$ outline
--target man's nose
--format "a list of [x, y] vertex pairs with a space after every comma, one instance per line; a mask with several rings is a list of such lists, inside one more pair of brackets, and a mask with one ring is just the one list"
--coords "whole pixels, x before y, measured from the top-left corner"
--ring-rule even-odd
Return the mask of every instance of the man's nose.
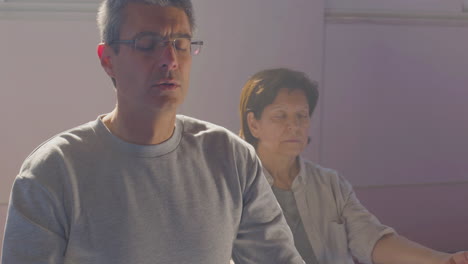
[[161, 68], [166, 68], [170, 70], [175, 69], [178, 67], [177, 55], [175, 49], [170, 41], [163, 49], [162, 52], [160, 56], [159, 63]]

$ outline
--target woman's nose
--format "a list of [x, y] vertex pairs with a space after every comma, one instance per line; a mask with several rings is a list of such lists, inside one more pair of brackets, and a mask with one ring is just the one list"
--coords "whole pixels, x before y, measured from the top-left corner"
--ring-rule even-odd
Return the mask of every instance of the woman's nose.
[[292, 117], [288, 119], [288, 128], [293, 129], [291, 128], [296, 128], [300, 127], [300, 121], [298, 117]]

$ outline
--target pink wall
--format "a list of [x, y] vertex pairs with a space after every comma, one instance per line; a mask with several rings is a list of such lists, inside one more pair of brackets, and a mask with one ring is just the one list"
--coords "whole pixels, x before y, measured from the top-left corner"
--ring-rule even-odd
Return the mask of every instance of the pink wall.
[[321, 162], [340, 171], [356, 185], [413, 184], [437, 182], [468, 181], [468, 143], [465, 139], [468, 134], [468, 88], [468, 54], [465, 49], [468, 45], [468, 26], [464, 27], [455, 26], [393, 25], [359, 23], [337, 24], [326, 25], [324, 80], [324, 92], [321, 97], [323, 109]]
[[361, 187], [355, 188], [356, 193], [363, 204], [378, 217], [381, 222], [394, 228], [399, 234], [424, 245], [441, 251], [452, 252], [466, 250], [468, 246], [468, 239], [466, 235], [468, 232], [468, 210], [466, 210], [466, 206], [468, 199], [468, 183], [451, 183], [449, 184], [407, 185], [400, 185], [380, 187]]
[[114, 97], [112, 85], [100, 67], [96, 54], [97, 34], [94, 21], [58, 21], [43, 19], [34, 20], [30, 19], [21, 19], [1, 20], [0, 27], [0, 35], [6, 36], [0, 44], [0, 85], [0, 113], [1, 123], [0, 136], [2, 143], [2, 148], [0, 152], [0, 166], [2, 173], [0, 177], [0, 202], [7, 202], [12, 182], [19, 169], [22, 162], [35, 147], [50, 137], [59, 132], [96, 118], [98, 114], [108, 111], [112, 108]]
[[5, 224], [6, 217], [7, 211], [7, 205], [5, 204], [0, 203], [0, 258], [1, 260], [2, 250], [2, 245], [4, 233], [4, 228], [3, 228]]
[[338, 170], [355, 185], [357, 192], [363, 203], [385, 223], [396, 228], [400, 233], [414, 240], [441, 250], [456, 251], [468, 248], [468, 214], [465, 209], [468, 199], [468, 142], [465, 137], [468, 133], [468, 73], [468, 26], [434, 21], [422, 25], [409, 20], [394, 21], [373, 20], [330, 20], [326, 25], [324, 77], [322, 98], [321, 141], [320, 162], [324, 165]]
[[[192, 70], [192, 80], [187, 99], [180, 112], [220, 124], [237, 133], [239, 129], [238, 103], [242, 86], [251, 75], [260, 70], [273, 67], [290, 67], [305, 71], [314, 79], [320, 81], [322, 76], [323, 38], [324, 24], [323, 1], [295, 0], [283, 1], [261, 0], [241, 0], [231, 1], [206, 0], [202, 1], [194, 1], [198, 19], [198, 29], [196, 35], [205, 41], [205, 46], [200, 57], [194, 59], [194, 66]], [[308, 155], [317, 157], [318, 149], [311, 149]], [[313, 133], [317, 136], [321, 131], [315, 125]], [[319, 141], [313, 143], [318, 145]]]

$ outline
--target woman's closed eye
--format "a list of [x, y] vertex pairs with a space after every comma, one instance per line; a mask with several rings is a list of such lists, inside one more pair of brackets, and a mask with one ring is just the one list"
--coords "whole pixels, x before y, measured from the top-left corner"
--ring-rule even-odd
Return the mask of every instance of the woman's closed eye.
[[297, 116], [299, 119], [305, 119], [309, 118], [309, 117], [308, 113], [298, 113]]
[[286, 119], [287, 115], [284, 113], [277, 113], [273, 115], [273, 119], [278, 120], [282, 120]]

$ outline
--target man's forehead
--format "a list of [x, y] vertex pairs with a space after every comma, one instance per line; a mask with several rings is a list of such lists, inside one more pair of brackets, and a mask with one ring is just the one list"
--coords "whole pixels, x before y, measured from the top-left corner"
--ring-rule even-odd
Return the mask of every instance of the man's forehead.
[[177, 7], [171, 6], [162, 6], [154, 4], [140, 3], [130, 3], [124, 8], [124, 12], [127, 17], [130, 16], [134, 19], [139, 17], [140, 18], [149, 19], [157, 21], [158, 20], [162, 22], [171, 23], [178, 23], [185, 22], [190, 26], [188, 17], [186, 13], [183, 9]]
[[170, 6], [163, 7], [158, 5], [135, 3], [130, 3], [125, 10], [125, 18], [123, 26], [121, 27], [131, 29], [133, 32], [133, 36], [143, 34], [146, 32], [165, 38], [187, 37], [191, 37], [191, 28], [185, 11], [179, 8]]

